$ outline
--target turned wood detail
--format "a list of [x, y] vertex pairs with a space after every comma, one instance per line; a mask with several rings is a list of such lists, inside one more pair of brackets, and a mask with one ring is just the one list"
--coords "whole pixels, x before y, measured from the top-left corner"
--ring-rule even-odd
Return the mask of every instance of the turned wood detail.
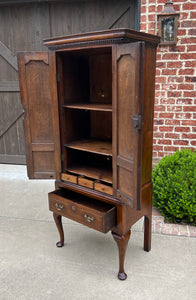
[[56, 243], [57, 248], [58, 247], [60, 247], [64, 246], [64, 235], [62, 223], [62, 219], [61, 215], [57, 215], [56, 213], [53, 213], [53, 217], [57, 227], [60, 237], [60, 241]]
[[118, 278], [121, 280], [125, 280], [127, 277], [127, 275], [124, 270], [124, 263], [126, 250], [130, 236], [131, 232], [131, 230], [130, 230], [124, 235], [119, 235], [113, 232], [112, 231], [112, 235], [114, 239], [117, 244], [119, 252], [119, 267]]
[[152, 215], [149, 215], [144, 217], [144, 250], [148, 252], [151, 250], [151, 239], [152, 223]]

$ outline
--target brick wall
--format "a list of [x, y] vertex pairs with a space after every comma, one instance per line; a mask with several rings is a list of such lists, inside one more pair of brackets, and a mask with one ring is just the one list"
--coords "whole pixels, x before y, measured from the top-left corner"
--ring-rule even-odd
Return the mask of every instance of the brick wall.
[[[154, 134], [154, 141], [153, 156], [154, 162], [159, 161], [161, 157], [171, 154], [178, 149], [187, 148], [196, 149], [196, 0], [173, 0], [175, 12], [181, 13], [178, 22], [177, 44], [174, 46], [158, 46], [157, 57], [156, 85], [155, 94]], [[141, 0], [141, 31], [147, 32], [153, 34], [157, 34], [158, 29], [157, 18], [157, 14], [162, 12], [165, 4], [168, 0]]]

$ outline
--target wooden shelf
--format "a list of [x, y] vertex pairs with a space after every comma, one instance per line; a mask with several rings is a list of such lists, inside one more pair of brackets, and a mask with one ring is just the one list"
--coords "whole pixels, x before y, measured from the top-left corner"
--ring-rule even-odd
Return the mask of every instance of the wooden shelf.
[[66, 108], [79, 109], [85, 110], [100, 111], [105, 111], [112, 112], [112, 106], [111, 104], [107, 104], [91, 103], [70, 103], [62, 106]]
[[85, 166], [81, 165], [74, 165], [66, 170], [70, 172], [79, 175], [84, 176], [98, 180], [104, 181], [104, 182], [112, 184], [112, 170], [101, 168], [103, 167], [98, 167], [86, 165]]
[[70, 143], [65, 145], [65, 147], [71, 148], [73, 149], [85, 151], [98, 154], [109, 156], [112, 156], [112, 144], [111, 142], [95, 140], [77, 140], [79, 141], [74, 141]]

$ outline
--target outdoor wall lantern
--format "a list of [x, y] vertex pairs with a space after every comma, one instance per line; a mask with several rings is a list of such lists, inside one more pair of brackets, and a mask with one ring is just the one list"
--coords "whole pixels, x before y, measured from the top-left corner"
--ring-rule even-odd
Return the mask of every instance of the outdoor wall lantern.
[[162, 13], [157, 15], [159, 29], [158, 33], [160, 37], [161, 35], [161, 41], [160, 45], [173, 45], [177, 43], [177, 30], [178, 24], [177, 24], [179, 16], [179, 13], [176, 13], [173, 7], [173, 4], [171, 0], [168, 0], [168, 1], [165, 5], [164, 9]]

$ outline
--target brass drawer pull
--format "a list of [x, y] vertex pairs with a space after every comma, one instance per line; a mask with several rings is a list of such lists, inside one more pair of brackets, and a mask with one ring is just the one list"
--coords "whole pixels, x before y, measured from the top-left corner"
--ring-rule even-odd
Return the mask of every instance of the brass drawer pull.
[[57, 210], [60, 211], [64, 209], [64, 206], [60, 204], [56, 203], [55, 205]]
[[93, 222], [94, 221], [94, 217], [91, 217], [85, 214], [84, 217], [87, 221], [88, 222]]

